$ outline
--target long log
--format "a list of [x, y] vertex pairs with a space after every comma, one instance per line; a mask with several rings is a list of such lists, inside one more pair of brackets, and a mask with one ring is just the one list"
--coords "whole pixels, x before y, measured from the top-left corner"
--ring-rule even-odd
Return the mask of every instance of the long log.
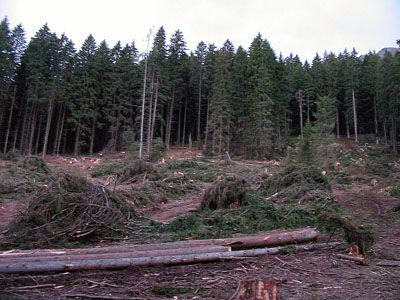
[[[254, 257], [269, 254], [277, 254], [283, 250], [287, 250], [287, 247], [276, 247], [274, 248], [268, 248], [244, 250], [228, 252], [219, 252], [199, 254], [178, 255], [151, 257], [145, 257], [106, 259], [93, 260], [59, 261], [55, 261], [19, 263], [8, 264], [0, 263], [0, 273], [35, 273], [50, 272], [77, 271], [101, 269], [120, 269], [135, 266], [170, 265], [185, 264], [225, 260], [237, 258]], [[299, 245], [293, 246], [293, 251], [307, 251], [321, 249], [328, 249], [339, 245], [342, 243], [315, 243], [317, 244]]]
[[22, 257], [16, 256], [6, 257], [0, 258], [0, 264], [5, 263], [17, 263], [24, 262], [22, 263], [34, 262], [61, 261], [93, 260], [105, 259], [122, 258], [147, 257], [179, 255], [197, 254], [219, 252], [227, 252], [231, 251], [231, 247], [227, 246], [212, 246], [205, 246], [193, 248], [179, 248], [173, 249], [155, 250], [143, 251], [119, 252], [110, 253], [90, 254], [78, 254], [74, 255], [64, 254], [44, 256], [26, 256]]
[[0, 258], [12, 256], [28, 257], [35, 256], [48, 256], [64, 254], [68, 255], [95, 254], [120, 252], [143, 251], [167, 249], [185, 248], [183, 247], [191, 248], [210, 245], [225, 246], [230, 246], [234, 250], [239, 249], [272, 246], [306, 242], [312, 241], [318, 239], [318, 232], [313, 228], [305, 228], [301, 229], [280, 231], [273, 231], [239, 237], [220, 239], [196, 240], [181, 241], [168, 243], [154, 244], [130, 245], [132, 244], [94, 248], [66, 249], [53, 250], [55, 249], [27, 250], [23, 251], [19, 250], [13, 250], [4, 252], [0, 252]]

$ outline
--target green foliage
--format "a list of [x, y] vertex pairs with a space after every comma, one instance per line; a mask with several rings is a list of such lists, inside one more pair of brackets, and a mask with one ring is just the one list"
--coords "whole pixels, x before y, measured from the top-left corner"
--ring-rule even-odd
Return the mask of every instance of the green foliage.
[[138, 152], [139, 150], [139, 144], [135, 139], [134, 135], [132, 131], [132, 130], [127, 129], [129, 130], [125, 130], [122, 135], [122, 149], [132, 154]]
[[168, 285], [155, 285], [153, 288], [153, 293], [160, 296], [164, 296], [168, 298], [172, 298], [177, 295], [182, 294], [193, 292], [197, 293], [201, 288], [202, 287], [196, 286], [187, 286], [183, 287]]
[[218, 238], [230, 236], [236, 233], [254, 233], [269, 230], [283, 228], [296, 228], [304, 226], [316, 226], [324, 229], [320, 216], [326, 211], [337, 213], [339, 210], [332, 200], [322, 200], [317, 198], [308, 202], [307, 204], [290, 206], [286, 204], [280, 205], [268, 203], [253, 194], [248, 193], [243, 201], [243, 205], [235, 209], [221, 210], [207, 210], [179, 218], [162, 228], [161, 231], [171, 234], [174, 239], [191, 239]]
[[307, 163], [311, 162], [313, 159], [315, 155], [314, 147], [316, 146], [312, 144], [312, 142], [315, 132], [315, 127], [314, 127], [309, 123], [308, 123], [304, 126], [304, 130], [303, 137], [300, 141], [299, 144], [299, 157], [300, 161]]
[[92, 178], [93, 177], [100, 177], [118, 174], [126, 166], [128, 162], [124, 160], [120, 160], [122, 161], [115, 161], [109, 162], [102, 164], [96, 165], [91, 173]]
[[400, 187], [396, 186], [394, 187], [392, 187], [389, 192], [390, 196], [398, 198], [400, 198]]
[[151, 162], [152, 161], [156, 161], [164, 156], [165, 154], [166, 149], [163, 141], [161, 138], [157, 138], [153, 140], [150, 157]]

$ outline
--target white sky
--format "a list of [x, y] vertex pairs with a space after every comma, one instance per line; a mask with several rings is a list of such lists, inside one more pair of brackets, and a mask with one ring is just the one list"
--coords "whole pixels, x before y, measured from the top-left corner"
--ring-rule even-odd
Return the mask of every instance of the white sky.
[[52, 31], [60, 34], [64, 32], [79, 47], [91, 32], [99, 43], [105, 38], [111, 48], [119, 40], [124, 44], [134, 41], [141, 52], [146, 48], [145, 38], [150, 28], [157, 30], [162, 24], [166, 30], [168, 39], [177, 28], [183, 32], [189, 50], [194, 50], [199, 41], [203, 40], [207, 43], [215, 43], [219, 48], [228, 37], [237, 49], [240, 44], [247, 49], [258, 31], [268, 40], [278, 56], [281, 51], [285, 57], [291, 52], [300, 56], [302, 60], [312, 60], [316, 52], [322, 54], [326, 50], [337, 53], [346, 48], [351, 50], [354, 46], [360, 54], [388, 46], [396, 47], [396, 39], [400, 39], [400, 0], [218, 0], [87, 0], [0, 0], [0, 17], [8, 16], [11, 26], [22, 23], [29, 38], [46, 22]]

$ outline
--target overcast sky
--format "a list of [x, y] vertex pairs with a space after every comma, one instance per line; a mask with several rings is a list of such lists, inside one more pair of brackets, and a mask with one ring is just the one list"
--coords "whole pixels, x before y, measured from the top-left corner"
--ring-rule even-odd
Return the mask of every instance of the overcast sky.
[[312, 60], [316, 52], [322, 54], [325, 50], [337, 53], [346, 48], [351, 50], [354, 46], [360, 54], [373, 50], [379, 51], [383, 47], [396, 47], [395, 39], [400, 39], [400, 0], [195, 0], [72, 0], [0, 0], [0, 17], [8, 16], [11, 26], [22, 23], [29, 38], [47, 21], [51, 30], [59, 34], [64, 33], [79, 47], [89, 34], [93, 34], [97, 42], [105, 39], [111, 47], [119, 40], [124, 44], [134, 40], [140, 51], [144, 51], [146, 35], [151, 27], [156, 31], [163, 24], [169, 38], [176, 29], [182, 30], [189, 49], [193, 50], [201, 39], [207, 43], [215, 43], [219, 48], [228, 37], [237, 49], [240, 44], [247, 49], [258, 31], [268, 40], [278, 56], [281, 51], [285, 57], [291, 52], [299, 55], [303, 59]]

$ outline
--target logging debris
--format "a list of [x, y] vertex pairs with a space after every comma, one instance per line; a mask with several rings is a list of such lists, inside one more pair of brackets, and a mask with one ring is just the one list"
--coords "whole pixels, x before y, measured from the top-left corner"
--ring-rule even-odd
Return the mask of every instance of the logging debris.
[[11, 223], [6, 233], [6, 245], [24, 248], [38, 248], [63, 246], [67, 244], [88, 241], [94, 239], [99, 239], [105, 236], [121, 232], [128, 217], [134, 212], [133, 207], [118, 194], [107, 190], [103, 187], [91, 184], [81, 177], [70, 174], [60, 174], [57, 180], [37, 191], [30, 200], [28, 207]]
[[242, 206], [247, 192], [249, 191], [250, 186], [244, 178], [237, 176], [229, 176], [227, 177], [216, 181], [212, 186], [207, 189], [205, 193], [202, 201], [201, 208], [203, 210], [209, 209], [213, 210], [220, 209], [235, 208], [239, 206]]

